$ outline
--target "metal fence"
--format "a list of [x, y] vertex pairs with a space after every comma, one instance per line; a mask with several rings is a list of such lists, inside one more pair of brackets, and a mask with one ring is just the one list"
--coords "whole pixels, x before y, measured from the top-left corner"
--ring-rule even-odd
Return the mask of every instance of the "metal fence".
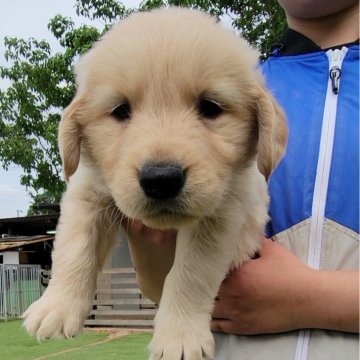
[[41, 270], [40, 265], [0, 265], [0, 319], [6, 319], [20, 317], [30, 304], [36, 300], [41, 296], [43, 289], [41, 285]]

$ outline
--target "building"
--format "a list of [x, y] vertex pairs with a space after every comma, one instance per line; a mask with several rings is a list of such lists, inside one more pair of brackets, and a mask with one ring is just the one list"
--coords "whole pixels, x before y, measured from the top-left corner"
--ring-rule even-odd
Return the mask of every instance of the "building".
[[53, 247], [53, 243], [56, 226], [59, 218], [59, 214], [51, 214], [49, 215], [40, 215], [34, 216], [0, 219], [0, 263], [7, 264], [39, 264], [44, 269], [51, 269], [51, 254]]
[[[19, 317], [29, 304], [40, 296], [46, 286], [51, 275], [51, 255], [59, 214], [44, 215], [21, 217], [5, 219], [0, 219], [0, 262], [3, 273], [0, 279], [0, 318]], [[126, 238], [119, 232], [119, 240], [105, 263], [103, 271], [98, 276], [98, 284], [95, 296], [93, 309], [85, 323], [88, 326], [145, 327], [152, 327], [156, 309], [156, 305], [143, 296], [136, 282], [136, 275], [132, 265]], [[25, 284], [33, 283], [33, 276], [29, 275], [31, 271], [38, 272], [36, 289], [32, 289], [30, 296]], [[19, 299], [14, 302], [15, 297]]]

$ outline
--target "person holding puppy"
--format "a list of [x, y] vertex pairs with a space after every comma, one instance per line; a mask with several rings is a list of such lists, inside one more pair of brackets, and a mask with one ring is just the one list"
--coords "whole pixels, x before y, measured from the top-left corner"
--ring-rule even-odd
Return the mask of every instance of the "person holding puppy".
[[[359, 225], [359, 169], [358, 144], [359, 95], [358, 91], [359, 67], [359, 4], [353, 0], [278, 0], [286, 14], [289, 29], [272, 55], [262, 66], [267, 84], [288, 115], [290, 135], [287, 154], [271, 177], [269, 184], [271, 200], [268, 234], [274, 241], [264, 240], [258, 258], [251, 260], [229, 274], [223, 283], [215, 303], [212, 328], [216, 333], [216, 360], [259, 359], [358, 359], [359, 303], [358, 241]], [[135, 221], [129, 221], [124, 226], [128, 234], [131, 254], [137, 273], [139, 284], [146, 296], [159, 303], [164, 280], [173, 263], [176, 232], [150, 229]]]

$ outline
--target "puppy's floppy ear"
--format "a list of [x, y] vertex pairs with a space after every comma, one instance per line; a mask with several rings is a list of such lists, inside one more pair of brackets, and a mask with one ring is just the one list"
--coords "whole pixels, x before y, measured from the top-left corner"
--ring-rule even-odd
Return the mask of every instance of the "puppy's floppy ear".
[[285, 151], [287, 142], [287, 134], [288, 136], [285, 114], [273, 97], [264, 87], [265, 86], [258, 84], [258, 93], [256, 107], [257, 117], [259, 129], [258, 157], [257, 161], [260, 172], [268, 179], [271, 173], [275, 168], [281, 159]]
[[82, 99], [75, 98], [71, 103], [64, 111], [61, 119], [58, 136], [58, 140], [61, 159], [62, 159], [64, 176], [66, 181], [74, 174], [78, 166], [80, 158], [80, 152], [81, 138], [79, 118], [79, 114], [82, 102]]

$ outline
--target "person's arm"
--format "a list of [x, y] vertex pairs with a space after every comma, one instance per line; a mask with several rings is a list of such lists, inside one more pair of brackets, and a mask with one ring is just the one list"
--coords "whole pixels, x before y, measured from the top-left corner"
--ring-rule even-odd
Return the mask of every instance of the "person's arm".
[[136, 221], [125, 219], [122, 225], [128, 236], [128, 242], [131, 255], [132, 261], [136, 270], [137, 281], [144, 295], [156, 303], [159, 303], [161, 297], [164, 281], [173, 264], [175, 254], [176, 234], [176, 230], [168, 230], [164, 231], [151, 229]]
[[305, 328], [317, 328], [350, 332], [359, 332], [359, 271], [317, 271], [306, 266], [295, 256], [280, 245], [265, 239], [261, 251], [261, 255], [258, 259], [250, 260], [239, 269], [233, 271], [225, 280], [220, 290], [215, 306], [212, 325], [214, 331], [239, 334], [250, 334], [273, 333], [288, 331]]
[[[213, 330], [237, 334], [251, 334], [283, 332], [303, 328], [318, 328], [354, 332], [359, 332], [359, 271], [319, 271], [311, 269], [304, 264], [294, 255], [280, 245], [268, 240], [264, 240], [260, 258], [249, 261], [228, 275], [219, 291], [218, 298], [215, 303], [212, 326]], [[163, 231], [150, 229], [137, 222], [132, 222], [125, 226], [129, 239], [129, 246], [133, 262], [136, 269], [139, 285], [145, 295], [155, 302], [159, 303], [165, 278], [172, 266], [175, 252], [176, 231]]]
[[[309, 318], [311, 315], [314, 319], [313, 326], [310, 327], [351, 332], [359, 332], [359, 271], [319, 271], [319, 288], [318, 292], [319, 298], [314, 299], [315, 306], [312, 309], [309, 305]], [[309, 327], [305, 322], [303, 327]], [[309, 321], [310, 326], [313, 321]]]

